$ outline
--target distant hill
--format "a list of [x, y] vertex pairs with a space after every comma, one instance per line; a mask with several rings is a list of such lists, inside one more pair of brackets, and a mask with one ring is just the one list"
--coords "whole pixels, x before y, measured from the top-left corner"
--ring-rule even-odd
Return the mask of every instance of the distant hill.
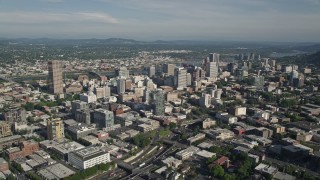
[[302, 64], [306, 65], [307, 64], [309, 65], [320, 66], [320, 51], [318, 51], [312, 54], [303, 54], [295, 56], [289, 56], [283, 57], [278, 59], [279, 62], [291, 64], [295, 63], [296, 64]]
[[310, 49], [314, 51], [320, 48], [320, 43], [298, 43], [276, 42], [259, 42], [247, 41], [249, 42], [241, 41], [219, 40], [214, 41], [212, 40], [172, 40], [168, 41], [164, 40], [148, 41], [141, 41], [132, 39], [118, 38], [98, 39], [94, 38], [86, 39], [62, 39], [40, 38], [12, 38], [14, 39], [6, 38], [0, 38], [0, 44], [18, 44], [22, 45], [27, 44], [32, 44], [37, 45], [35, 44], [58, 45], [128, 45], [132, 44], [133, 45], [137, 44], [138, 45], [150, 44], [171, 45], [212, 45], [216, 46], [237, 47], [255, 48], [268, 47], [277, 47], [281, 48], [305, 51], [311, 52]]
[[311, 64], [320, 65], [320, 51], [317, 52], [313, 54], [309, 55], [307, 55], [307, 56], [303, 58], [306, 62], [306, 63]]

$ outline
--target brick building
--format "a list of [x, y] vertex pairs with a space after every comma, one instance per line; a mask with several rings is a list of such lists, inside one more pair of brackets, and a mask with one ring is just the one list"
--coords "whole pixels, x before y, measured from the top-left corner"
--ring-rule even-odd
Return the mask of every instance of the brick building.
[[25, 157], [29, 155], [34, 154], [32, 153], [39, 150], [39, 144], [33, 140], [27, 140], [29, 141], [24, 141], [19, 144], [19, 147], [14, 147], [6, 150], [6, 154], [9, 158], [11, 162], [12, 161], [16, 159]]

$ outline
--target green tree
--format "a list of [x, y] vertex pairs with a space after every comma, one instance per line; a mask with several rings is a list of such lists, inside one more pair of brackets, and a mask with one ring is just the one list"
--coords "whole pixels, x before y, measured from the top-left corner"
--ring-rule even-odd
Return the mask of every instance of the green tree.
[[142, 148], [146, 147], [147, 146], [151, 143], [150, 137], [149, 135], [139, 134], [132, 138], [134, 144]]
[[297, 100], [295, 99], [285, 99], [281, 101], [280, 104], [282, 107], [292, 107], [298, 104]]
[[315, 180], [316, 178], [312, 175], [306, 172], [304, 172], [303, 177], [304, 180]]
[[291, 165], [287, 165], [286, 167], [285, 165], [285, 172], [288, 174], [293, 175], [293, 174], [296, 170], [296, 168], [295, 167]]
[[216, 160], [217, 158], [214, 154], [213, 156], [209, 158], [206, 162], [208, 164], [210, 164]]
[[28, 111], [33, 111], [35, 107], [36, 106], [32, 103], [31, 102], [27, 102], [24, 106], [25, 110]]
[[211, 169], [212, 176], [213, 175], [215, 177], [219, 177], [219, 178], [223, 177], [225, 173], [223, 168], [221, 167], [223, 166], [217, 165], [215, 166]]
[[235, 174], [228, 174], [226, 173], [223, 178], [225, 179], [223, 180], [236, 180], [237, 179]]
[[170, 122], [169, 126], [170, 130], [172, 130], [176, 128], [177, 126], [177, 124], [172, 122]]
[[13, 175], [14, 174], [10, 174], [7, 178], [9, 180], [14, 180], [15, 179]]

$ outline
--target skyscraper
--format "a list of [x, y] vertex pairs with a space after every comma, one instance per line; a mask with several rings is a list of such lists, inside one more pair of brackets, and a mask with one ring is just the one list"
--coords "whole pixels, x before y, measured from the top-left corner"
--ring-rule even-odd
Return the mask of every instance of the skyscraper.
[[299, 75], [298, 71], [294, 70], [293, 70], [291, 74], [291, 77], [290, 84], [293, 85], [293, 81], [294, 79], [299, 77]]
[[117, 82], [117, 93], [120, 94], [125, 92], [126, 88], [126, 80], [124, 79], [118, 79]]
[[99, 109], [95, 109], [93, 116], [94, 122], [98, 127], [99, 128], [111, 128], [114, 124], [114, 115], [112, 111], [109, 111], [101, 108]]
[[195, 81], [199, 81], [205, 78], [205, 71], [200, 67], [195, 67], [194, 71], [193, 69], [193, 74], [192, 74], [194, 82]]
[[264, 77], [262, 76], [256, 76], [258, 77], [254, 77], [254, 85], [255, 85], [257, 89], [263, 89], [264, 87]]
[[213, 78], [214, 78], [218, 77], [219, 73], [218, 72], [218, 66], [217, 62], [209, 62], [209, 68], [208, 77]]
[[50, 140], [56, 139], [60, 139], [64, 137], [64, 127], [63, 120], [59, 119], [61, 118], [58, 118], [54, 119], [49, 119], [47, 122], [47, 138]]
[[150, 66], [149, 69], [148, 73], [149, 77], [151, 77], [155, 76], [156, 72], [156, 67], [154, 66]]
[[209, 107], [211, 104], [211, 98], [210, 94], [206, 94], [204, 92], [200, 98], [199, 102], [201, 107]]
[[129, 77], [129, 70], [125, 67], [120, 67], [118, 71], [118, 76], [121, 78], [125, 78]]
[[150, 92], [149, 104], [153, 105], [152, 106], [154, 115], [164, 115], [165, 111], [165, 98], [164, 91], [160, 90], [154, 90]]
[[178, 67], [180, 68], [175, 68], [174, 75], [174, 79], [175, 85], [177, 89], [182, 89], [186, 87], [187, 87], [187, 70], [182, 67]]
[[57, 60], [53, 60], [48, 62], [49, 80], [49, 87], [50, 91], [54, 94], [63, 94], [63, 84], [62, 67], [62, 62]]
[[210, 53], [209, 56], [209, 61], [212, 62], [216, 62], [218, 65], [219, 63], [220, 54], [214, 53]]
[[299, 74], [297, 78], [293, 78], [292, 82], [292, 86], [299, 88], [303, 86], [304, 86], [304, 74], [303, 73], [299, 73]]
[[174, 75], [175, 65], [176, 64], [164, 64], [163, 67], [163, 72], [168, 74], [169, 76], [172, 75], [173, 76]]
[[205, 67], [207, 68], [205, 68], [207, 72], [207, 76], [211, 78], [216, 78], [218, 76], [219, 72], [219, 59], [220, 55], [216, 53], [210, 53], [208, 58], [206, 62], [205, 60]]
[[108, 86], [104, 86], [102, 87], [95, 87], [94, 90], [95, 95], [96, 93], [97, 99], [101, 98], [110, 97], [110, 87]]

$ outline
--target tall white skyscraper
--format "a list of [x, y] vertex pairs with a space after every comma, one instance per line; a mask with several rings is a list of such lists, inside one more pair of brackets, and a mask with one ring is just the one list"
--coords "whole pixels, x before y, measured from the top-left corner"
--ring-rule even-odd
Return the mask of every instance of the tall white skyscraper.
[[174, 83], [177, 89], [182, 89], [186, 87], [187, 87], [187, 70], [182, 67], [178, 67], [180, 68], [175, 68], [174, 75], [174, 82], [176, 83]]
[[150, 66], [149, 69], [148, 73], [149, 77], [151, 77], [155, 76], [156, 72], [156, 67], [154, 66]]
[[209, 62], [209, 68], [208, 77], [213, 78], [214, 78], [218, 77], [219, 73], [218, 65], [217, 62]]
[[216, 62], [219, 66], [219, 62], [220, 54], [214, 53], [210, 53], [209, 56], [209, 61], [212, 62]]
[[129, 76], [129, 70], [125, 67], [120, 67], [118, 71], [118, 76], [121, 78], [128, 78]]
[[205, 68], [207, 72], [207, 77], [214, 78], [216, 78], [219, 74], [219, 59], [220, 55], [216, 53], [210, 53], [209, 56], [205, 62]]
[[174, 75], [175, 65], [176, 64], [164, 64], [163, 67], [163, 72], [168, 74], [169, 76], [172, 75], [173, 76]]

